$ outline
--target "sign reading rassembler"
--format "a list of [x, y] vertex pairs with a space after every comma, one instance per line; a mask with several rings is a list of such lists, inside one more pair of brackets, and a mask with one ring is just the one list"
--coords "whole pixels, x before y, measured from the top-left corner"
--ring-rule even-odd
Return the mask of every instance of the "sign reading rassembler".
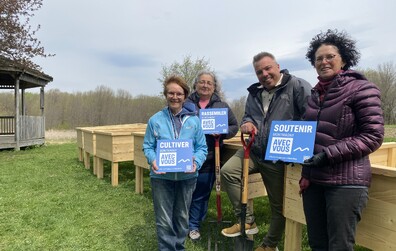
[[286, 162], [299, 163], [303, 163], [305, 159], [312, 158], [316, 131], [316, 121], [273, 121], [271, 125], [270, 135], [268, 141], [265, 157], [266, 160], [280, 160]]
[[204, 134], [224, 134], [228, 133], [228, 108], [210, 108], [208, 109], [200, 109], [200, 114], [201, 126], [203, 130]]
[[191, 171], [193, 167], [193, 159], [192, 161], [193, 153], [193, 147], [191, 139], [187, 139], [183, 140], [180, 139], [176, 140], [157, 140], [157, 160], [156, 162], [160, 172], [182, 172]]

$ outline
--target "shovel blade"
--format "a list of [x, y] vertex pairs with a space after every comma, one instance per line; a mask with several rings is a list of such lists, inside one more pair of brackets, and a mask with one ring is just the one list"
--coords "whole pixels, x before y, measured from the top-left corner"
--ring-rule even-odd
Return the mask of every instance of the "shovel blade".
[[253, 251], [254, 245], [253, 235], [241, 236], [243, 235], [236, 237], [235, 238], [234, 245], [235, 249], [233, 250], [238, 251]]

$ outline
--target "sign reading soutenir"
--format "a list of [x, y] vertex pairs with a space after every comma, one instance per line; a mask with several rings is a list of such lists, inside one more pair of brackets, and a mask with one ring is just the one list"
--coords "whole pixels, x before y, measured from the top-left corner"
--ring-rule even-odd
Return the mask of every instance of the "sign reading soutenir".
[[285, 162], [302, 163], [313, 155], [313, 151], [316, 131], [316, 121], [273, 121], [271, 125], [270, 135], [268, 139], [268, 143], [265, 155], [265, 160], [281, 160]]
[[193, 150], [192, 139], [187, 139], [183, 140], [180, 139], [176, 140], [157, 140], [157, 160], [156, 162], [160, 172], [182, 172], [191, 171], [193, 168]]
[[204, 134], [227, 134], [228, 132], [228, 108], [210, 108], [206, 109], [200, 109], [199, 114], [201, 122], [201, 126], [203, 130]]

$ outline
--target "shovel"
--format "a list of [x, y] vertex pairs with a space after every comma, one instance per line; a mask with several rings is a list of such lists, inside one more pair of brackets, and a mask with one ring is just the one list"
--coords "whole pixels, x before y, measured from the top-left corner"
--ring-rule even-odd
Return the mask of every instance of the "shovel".
[[[219, 247], [218, 247], [221, 242], [222, 241], [219, 241], [217, 236], [223, 227], [223, 223], [231, 223], [230, 221], [226, 222], [222, 222], [222, 217], [221, 196], [221, 191], [220, 170], [220, 135], [216, 135], [215, 138], [215, 179], [216, 199], [217, 217], [217, 221], [210, 221], [211, 223], [215, 223], [216, 225], [216, 230], [214, 242], [214, 250], [217, 251]], [[211, 249], [211, 238], [212, 237], [208, 236], [208, 251], [212, 250]], [[222, 249], [220, 250], [224, 250], [224, 245], [222, 245]], [[213, 233], [212, 228], [209, 232]]]
[[253, 235], [247, 235], [245, 230], [246, 216], [248, 197], [248, 186], [249, 164], [249, 158], [251, 146], [254, 140], [254, 136], [255, 134], [254, 129], [250, 134], [248, 139], [250, 140], [247, 144], [243, 133], [241, 133], [241, 140], [244, 150], [244, 156], [242, 173], [241, 186], [241, 216], [240, 214], [241, 222], [241, 236], [238, 236], [235, 241], [235, 250], [242, 251], [249, 251], [253, 250], [254, 242]]

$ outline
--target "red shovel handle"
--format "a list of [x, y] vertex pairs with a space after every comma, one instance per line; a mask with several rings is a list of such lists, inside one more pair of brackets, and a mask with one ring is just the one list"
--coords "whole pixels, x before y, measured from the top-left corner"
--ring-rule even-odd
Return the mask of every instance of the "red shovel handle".
[[253, 129], [249, 136], [249, 140], [248, 144], [246, 144], [245, 137], [243, 133], [241, 133], [241, 140], [244, 150], [244, 159], [249, 159], [249, 155], [251, 147], [254, 141], [255, 133], [255, 132]]

